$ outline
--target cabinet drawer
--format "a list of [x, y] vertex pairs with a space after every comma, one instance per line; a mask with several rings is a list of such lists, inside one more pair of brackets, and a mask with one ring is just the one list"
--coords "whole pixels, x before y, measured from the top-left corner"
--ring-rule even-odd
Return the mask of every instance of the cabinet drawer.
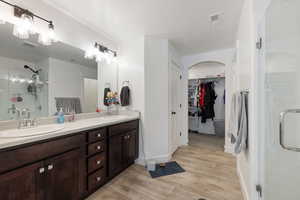
[[128, 122], [116, 125], [109, 127], [109, 136], [113, 136], [117, 134], [124, 133], [137, 129], [138, 129], [139, 123], [139, 121], [137, 120], [129, 122]]
[[91, 191], [102, 185], [104, 183], [105, 183], [106, 176], [105, 169], [100, 169], [102, 170], [99, 170], [92, 174], [88, 177], [88, 190]]
[[97, 141], [104, 140], [106, 137], [106, 130], [107, 130], [106, 128], [102, 128], [102, 129], [93, 130], [88, 132], [88, 141], [89, 143]]
[[0, 173], [17, 168], [21, 166], [54, 156], [73, 149], [78, 148], [84, 143], [85, 137], [82, 133], [79, 135], [73, 136], [61, 139], [57, 139], [52, 141], [47, 142], [17, 149], [5, 152], [0, 153]]
[[105, 166], [106, 161], [106, 157], [104, 153], [100, 153], [102, 154], [98, 154], [88, 159], [88, 173], [90, 173], [100, 168]]
[[88, 145], [88, 155], [92, 155], [98, 153], [104, 152], [106, 149], [105, 141], [102, 141], [98, 142], [91, 144]]

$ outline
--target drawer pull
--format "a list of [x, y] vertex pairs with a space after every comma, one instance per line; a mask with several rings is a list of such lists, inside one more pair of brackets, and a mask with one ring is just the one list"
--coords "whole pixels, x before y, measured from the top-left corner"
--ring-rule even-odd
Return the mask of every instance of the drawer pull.
[[98, 132], [97, 137], [102, 137], [102, 135], [103, 134], [99, 133]]
[[101, 146], [100, 145], [96, 147], [98, 149], [96, 150], [101, 150]]
[[40, 168], [39, 171], [40, 174], [43, 174], [45, 172], [45, 168]]
[[98, 182], [100, 182], [102, 178], [101, 177], [97, 177], [96, 180]]
[[99, 165], [101, 164], [101, 160], [100, 160], [96, 162], [98, 166]]
[[52, 164], [48, 166], [48, 170], [51, 171], [53, 168], [53, 164]]

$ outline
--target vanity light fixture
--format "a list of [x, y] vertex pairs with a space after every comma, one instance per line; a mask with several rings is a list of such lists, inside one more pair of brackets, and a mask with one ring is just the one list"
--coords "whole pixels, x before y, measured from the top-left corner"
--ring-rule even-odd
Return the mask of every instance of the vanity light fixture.
[[43, 44], [44, 45], [48, 45], [46, 46], [53, 44], [51, 43], [57, 42], [56, 35], [54, 30], [54, 26], [52, 21], [50, 21], [48, 25], [48, 32], [44, 33], [45, 34], [41, 33], [39, 36], [39, 40], [38, 38], [39, 43]]
[[56, 42], [54, 30], [54, 26], [53, 22], [42, 17], [37, 15], [30, 11], [8, 2], [4, 0], [0, 0], [0, 2], [1, 2], [10, 6], [13, 7], [14, 11], [14, 15], [17, 19], [14, 25], [13, 35], [21, 39], [28, 39], [32, 34], [36, 34], [37, 32], [35, 29], [34, 19], [36, 18], [45, 22], [48, 23], [48, 31], [46, 34], [42, 33], [39, 33], [39, 42], [45, 45], [50, 45], [54, 42]]
[[107, 64], [111, 64], [112, 62], [116, 62], [117, 60], [117, 52], [110, 49], [96, 42], [93, 47], [93, 48], [85, 52], [85, 58], [89, 59], [93, 59], [95, 58], [97, 62], [107, 61]]

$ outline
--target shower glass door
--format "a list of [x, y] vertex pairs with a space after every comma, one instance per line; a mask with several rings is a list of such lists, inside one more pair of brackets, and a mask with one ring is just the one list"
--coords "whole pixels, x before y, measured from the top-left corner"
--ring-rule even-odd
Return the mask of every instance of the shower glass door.
[[272, 0], [271, 4], [266, 13], [266, 48], [265, 93], [266, 101], [265, 106], [266, 126], [265, 137], [263, 141], [264, 156], [263, 160], [264, 174], [263, 200], [299, 200], [300, 198], [300, 97], [300, 0]]

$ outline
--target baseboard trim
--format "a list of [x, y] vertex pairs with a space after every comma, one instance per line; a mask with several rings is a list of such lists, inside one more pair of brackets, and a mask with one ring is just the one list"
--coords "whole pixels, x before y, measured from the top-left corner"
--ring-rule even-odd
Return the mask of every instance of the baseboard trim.
[[224, 147], [225, 153], [233, 154], [234, 151], [233, 150], [232, 145], [225, 145]]
[[135, 162], [135, 163], [140, 165], [145, 166], [147, 162], [147, 160], [153, 160], [157, 163], [161, 163], [168, 162], [171, 160], [172, 156], [172, 154], [166, 154], [168, 155], [163, 155], [148, 157], [147, 159], [143, 158], [145, 157], [137, 159]]
[[237, 160], [237, 173], [239, 178], [242, 191], [243, 199], [246, 200], [250, 200], [250, 198], [249, 193], [247, 189], [245, 180], [243, 174], [242, 174], [239, 162]]

